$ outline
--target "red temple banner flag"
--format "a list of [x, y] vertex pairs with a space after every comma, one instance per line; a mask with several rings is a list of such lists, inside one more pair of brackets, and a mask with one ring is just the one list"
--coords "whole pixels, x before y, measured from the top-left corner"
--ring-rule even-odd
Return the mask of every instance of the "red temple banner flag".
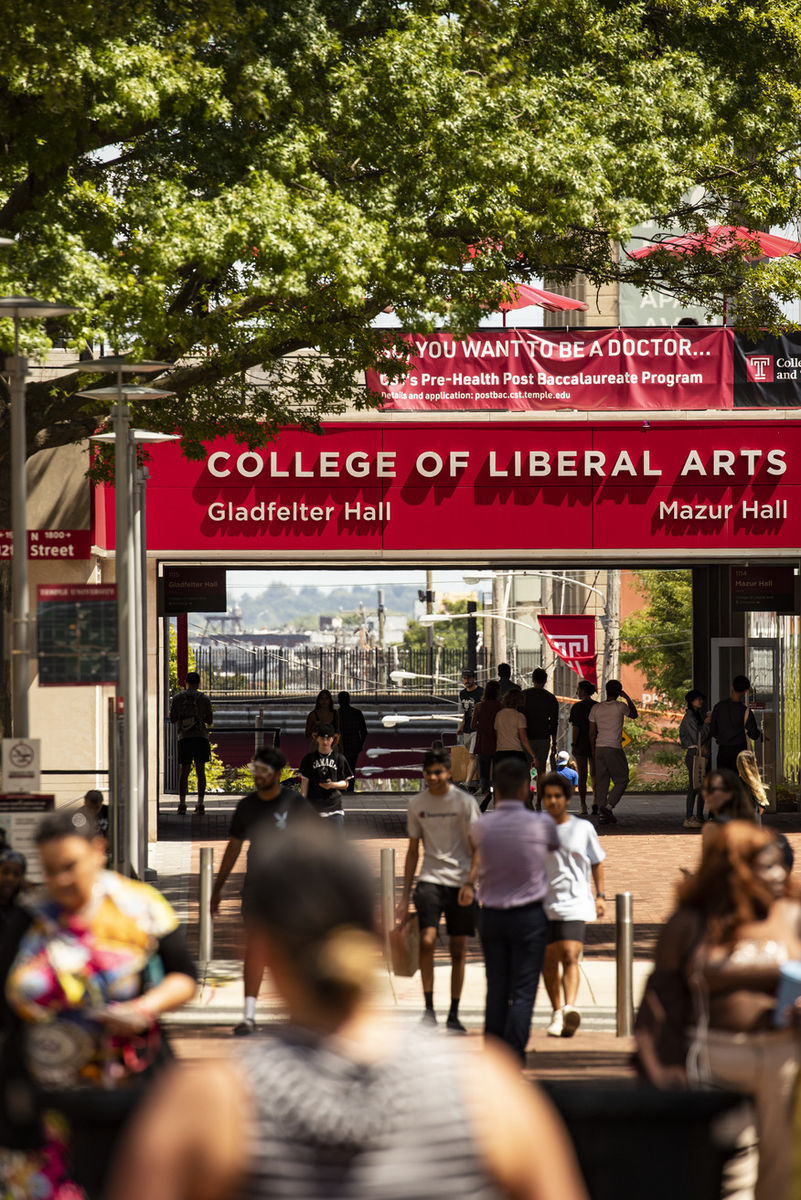
[[595, 617], [588, 615], [540, 615], [538, 619], [543, 635], [551, 648], [580, 678], [588, 680], [597, 688], [597, 679], [595, 645]]

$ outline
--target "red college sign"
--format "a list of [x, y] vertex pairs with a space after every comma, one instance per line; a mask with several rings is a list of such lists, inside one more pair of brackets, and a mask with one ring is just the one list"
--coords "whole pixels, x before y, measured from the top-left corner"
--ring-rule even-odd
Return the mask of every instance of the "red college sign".
[[[697, 421], [467, 419], [461, 422], [385, 418], [325, 425], [322, 436], [289, 430], [259, 450], [249, 450], [226, 438], [209, 445], [205, 462], [188, 461], [173, 442], [153, 447], [148, 488], [148, 549], [159, 553], [182, 552], [219, 557], [267, 552], [318, 559], [335, 552], [373, 557], [447, 551], [548, 551], [553, 558], [573, 552], [635, 551], [675, 558], [687, 553], [745, 552], [766, 557], [801, 547], [801, 418]], [[96, 544], [113, 548], [113, 490], [98, 488]]]

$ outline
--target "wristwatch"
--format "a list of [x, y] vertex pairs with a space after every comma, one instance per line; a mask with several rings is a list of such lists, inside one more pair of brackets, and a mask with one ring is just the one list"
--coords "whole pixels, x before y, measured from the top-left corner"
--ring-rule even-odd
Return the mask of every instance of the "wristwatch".
[[605, 893], [601, 893], [597, 892], [596, 895], [596, 899], [606, 899]]

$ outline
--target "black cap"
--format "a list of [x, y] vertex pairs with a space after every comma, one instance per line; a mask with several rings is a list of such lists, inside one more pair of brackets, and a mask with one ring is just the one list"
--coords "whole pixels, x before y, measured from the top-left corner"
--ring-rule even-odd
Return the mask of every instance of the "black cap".
[[328, 737], [335, 737], [335, 732], [334, 727], [330, 724], [326, 723], [316, 725], [314, 732], [315, 736]]

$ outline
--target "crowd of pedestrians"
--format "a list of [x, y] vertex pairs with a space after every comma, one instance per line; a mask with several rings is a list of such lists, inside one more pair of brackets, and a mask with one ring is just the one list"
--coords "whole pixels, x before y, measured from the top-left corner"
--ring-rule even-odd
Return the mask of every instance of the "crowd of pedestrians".
[[[545, 1200], [587, 1200], [565, 1128], [545, 1098], [512, 1065], [524, 1063], [540, 978], [550, 1001], [548, 1036], [571, 1039], [580, 1027], [579, 979], [587, 923], [605, 916], [604, 850], [596, 828], [611, 823], [628, 778], [620, 733], [637, 709], [615, 680], [600, 704], [583, 680], [570, 716], [572, 752], [557, 749], [558, 705], [540, 671], [525, 692], [503, 671], [483, 689], [467, 673], [461, 701], [479, 771], [479, 798], [452, 781], [449, 751], [433, 747], [422, 760], [423, 788], [408, 801], [408, 842], [396, 923], [418, 923], [423, 1000], [420, 1026], [395, 1025], [375, 1009], [370, 992], [378, 954], [374, 887], [365, 864], [342, 837], [343, 799], [367, 736], [364, 719], [345, 693], [320, 692], [306, 727], [311, 744], [292, 788], [283, 752], [267, 746], [253, 756], [253, 790], [238, 801], [210, 902], [213, 915], [245, 844], [248, 851], [241, 903], [245, 934], [243, 1017], [234, 1034], [254, 1033], [258, 992], [267, 970], [289, 1019], [273, 1037], [242, 1042], [233, 1058], [174, 1067], [160, 1017], [193, 998], [197, 977], [175, 913], [157, 889], [107, 870], [108, 809], [100, 792], [87, 792], [80, 810], [61, 809], [42, 818], [35, 840], [45, 886], [26, 889], [26, 857], [8, 846], [0, 852], [0, 1171], [2, 1194], [20, 1200], [120, 1200], [248, 1195], [446, 1200], [458, 1196], [520, 1195]], [[789, 1196], [794, 1139], [793, 1110], [801, 1061], [801, 897], [790, 876], [794, 858], [786, 840], [759, 826], [759, 807], [741, 777], [743, 757], [758, 729], [745, 700], [749, 680], [735, 677], [730, 696], [710, 713], [699, 690], [690, 691], [680, 733], [688, 773], [687, 820], [703, 824], [698, 869], [684, 872], [674, 915], [663, 929], [636, 1028], [641, 1073], [657, 1087], [722, 1088], [743, 1097], [728, 1127], [722, 1197], [772, 1200]], [[478, 933], [486, 978], [484, 1055], [463, 1054], [460, 1007], [469, 937]], [[211, 716], [195, 678], [173, 710], [183, 765], [203, 764], [199, 717], [207, 740]], [[433, 952], [444, 917], [451, 967], [444, 1036], [438, 1037]], [[710, 770], [710, 747], [717, 741], [719, 763]], [[593, 780], [596, 823], [586, 801]]]
[[399, 929], [408, 921], [411, 899], [420, 931], [420, 962], [425, 1024], [437, 1024], [434, 991], [434, 948], [441, 917], [445, 918], [451, 961], [451, 993], [445, 1029], [456, 1034], [467, 1032], [459, 1018], [467, 938], [478, 928], [486, 972], [485, 1034], [505, 1042], [523, 1063], [542, 969], [553, 1008], [548, 1034], [571, 1038], [581, 1022], [576, 1003], [585, 924], [604, 912], [602, 863], [605, 856], [593, 826], [566, 812], [573, 785], [557, 771], [540, 777], [539, 800], [546, 812], [537, 811], [527, 760], [509, 752], [494, 765], [494, 810], [482, 814], [473, 796], [452, 783], [448, 752], [432, 749], [423, 760], [424, 789], [408, 802], [408, 841], [402, 889], [395, 916]]

